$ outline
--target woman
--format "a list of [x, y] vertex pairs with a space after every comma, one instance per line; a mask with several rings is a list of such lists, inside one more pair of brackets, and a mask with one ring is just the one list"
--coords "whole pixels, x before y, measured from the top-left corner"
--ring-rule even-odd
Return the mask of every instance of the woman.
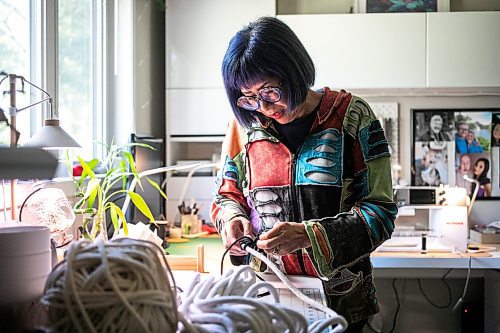
[[500, 146], [500, 122], [493, 124], [492, 135], [492, 141], [491, 145], [496, 147]]
[[[490, 197], [491, 195], [492, 188], [490, 179], [487, 176], [489, 169], [490, 164], [488, 159], [484, 158], [479, 158], [476, 162], [473, 170], [474, 174], [474, 178], [479, 182], [479, 187], [477, 197]], [[476, 187], [476, 183], [473, 183], [471, 190], [471, 197], [474, 192]]]
[[[366, 102], [344, 91], [334, 91], [326, 88], [316, 91], [310, 89], [315, 81], [315, 70], [311, 58], [297, 37], [289, 27], [276, 18], [263, 17], [239, 31], [231, 40], [223, 60], [222, 72], [226, 93], [236, 119], [230, 123], [223, 145], [222, 165], [211, 209], [211, 217], [227, 247], [242, 235], [258, 237], [257, 246], [271, 258], [285, 273], [318, 276], [324, 280], [329, 306], [347, 319], [350, 326], [348, 332], [360, 332], [370, 316], [379, 311], [372, 275], [372, 268], [369, 257], [372, 251], [392, 235], [397, 208], [393, 201], [388, 146], [383, 130]], [[253, 266], [262, 272], [267, 268], [254, 258]], [[246, 255], [238, 246], [230, 250], [233, 255]]]

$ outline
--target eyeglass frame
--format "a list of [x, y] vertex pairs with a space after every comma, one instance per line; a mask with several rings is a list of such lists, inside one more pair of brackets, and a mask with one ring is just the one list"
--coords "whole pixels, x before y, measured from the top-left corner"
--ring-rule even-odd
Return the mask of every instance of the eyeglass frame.
[[[261, 105], [260, 101], [263, 101], [267, 103], [273, 104], [279, 102], [281, 99], [283, 94], [283, 90], [280, 88], [281, 84], [280, 82], [279, 86], [272, 86], [264, 87], [258, 90], [257, 92], [257, 96], [253, 97], [254, 96], [241, 96], [237, 99], [236, 104], [240, 107], [248, 111], [250, 111], [254, 112], [260, 109]], [[265, 90], [273, 90], [279, 95], [278, 99], [274, 101], [270, 101], [263, 98], [262, 97], [261, 92]], [[257, 104], [255, 108], [249, 108], [239, 104], [240, 99], [251, 99], [256, 100]]]

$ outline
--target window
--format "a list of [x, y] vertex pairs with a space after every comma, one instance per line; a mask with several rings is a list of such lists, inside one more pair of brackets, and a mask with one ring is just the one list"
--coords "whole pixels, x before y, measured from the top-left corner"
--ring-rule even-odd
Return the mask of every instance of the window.
[[[31, 77], [30, 30], [30, 7], [28, 1], [18, 1], [0, 0], [0, 33], [0, 71], [3, 73], [13, 73], [22, 75], [28, 78]], [[25, 142], [30, 130], [30, 111], [24, 111], [17, 114], [16, 122], [18, 131], [22, 133], [19, 143], [21, 144]], [[10, 105], [9, 87], [8, 78], [1, 74], [0, 79], [5, 79], [0, 86], [1, 97], [0, 98], [0, 106], [6, 113], [8, 118], [8, 109]], [[4, 124], [0, 124], [0, 146], [9, 146], [10, 130]], [[28, 105], [30, 100], [28, 94], [17, 94], [16, 99], [16, 106]], [[22, 88], [18, 85], [17, 89]]]
[[[104, 117], [103, 98], [105, 56], [104, 37], [105, 8], [103, 1], [85, 0], [39, 1], [20, 1], [0, 0], [0, 10], [2, 14], [0, 24], [0, 47], [1, 70], [7, 73], [15, 73], [44, 88], [53, 96], [55, 103], [55, 114], [61, 121], [61, 125], [84, 149], [77, 153], [87, 159], [97, 155], [99, 151], [98, 142], [105, 142], [103, 121]], [[17, 128], [21, 133], [20, 146], [42, 125], [40, 106], [17, 113]], [[16, 94], [18, 108], [41, 99], [26, 87], [27, 94]], [[8, 144], [7, 128], [0, 126], [0, 145]], [[0, 105], [6, 111], [9, 107], [9, 94], [2, 94]], [[8, 90], [9, 85], [4, 81], [0, 87], [2, 91]]]

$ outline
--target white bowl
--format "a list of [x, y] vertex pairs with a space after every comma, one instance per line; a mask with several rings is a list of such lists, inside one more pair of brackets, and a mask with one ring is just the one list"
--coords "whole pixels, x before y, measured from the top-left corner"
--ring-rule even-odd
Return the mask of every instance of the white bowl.
[[0, 257], [12, 257], [44, 253], [50, 249], [50, 237], [49, 228], [42, 226], [35, 226], [18, 223], [7, 223], [5, 224], [0, 224]]

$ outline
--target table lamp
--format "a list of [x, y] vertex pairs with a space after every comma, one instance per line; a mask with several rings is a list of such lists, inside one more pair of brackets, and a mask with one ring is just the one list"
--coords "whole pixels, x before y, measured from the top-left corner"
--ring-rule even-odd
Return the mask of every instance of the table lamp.
[[[9, 74], [0, 81], [0, 86], [7, 77], [9, 78], [9, 84], [10, 104], [9, 111], [11, 131], [11, 139], [10, 144], [12, 148], [17, 145], [16, 127], [16, 116], [18, 112], [25, 110], [42, 103], [47, 102], [49, 105], [48, 117], [44, 120], [44, 126], [38, 131], [35, 134], [23, 147], [30, 148], [58, 149], [69, 148], [80, 148], [82, 147], [59, 126], [59, 120], [55, 118], [53, 110], [53, 99], [47, 91], [32, 83], [22, 76], [14, 74]], [[45, 95], [42, 100], [21, 108], [16, 108], [16, 80], [21, 80], [22, 90], [20, 91], [24, 92], [24, 84], [26, 83], [40, 91]]]
[[468, 210], [468, 215], [470, 215], [473, 205], [477, 196], [477, 195], [480, 185], [479, 181], [476, 179], [468, 177], [470, 176], [465, 175], [464, 174], [463, 179], [467, 181], [475, 184], [475, 188], [473, 193], [471, 199]]
[[[44, 125], [23, 147], [18, 149], [20, 152], [12, 151], [8, 152], [13, 156], [24, 156], [24, 163], [27, 163], [26, 158], [29, 158], [29, 152], [24, 150], [28, 148], [58, 149], [69, 148], [81, 148], [79, 144], [64, 131], [59, 125], [59, 120], [55, 118], [52, 106], [53, 99], [48, 92], [27, 80], [22, 76], [14, 74], [7, 74], [3, 73], [5, 77], [0, 80], [0, 86], [6, 78], [9, 78], [9, 84], [10, 104], [8, 113], [10, 120], [8, 124], [10, 128], [10, 149], [16, 148], [19, 137], [19, 133], [16, 129], [16, 116], [18, 112], [29, 109], [36, 105], [46, 102], [49, 103], [49, 113]], [[44, 94], [42, 100], [21, 108], [16, 108], [16, 84], [17, 80], [21, 80], [21, 92], [24, 92], [24, 84], [26, 83], [40, 91]], [[15, 181], [14, 177], [20, 178], [18, 172], [11, 174], [11, 216], [12, 220], [16, 220], [16, 208], [14, 195]], [[34, 178], [36, 174], [35, 169], [38, 168], [38, 161], [36, 157], [46, 156], [48, 153], [39, 152], [36, 154], [32, 154], [31, 163], [28, 164], [33, 172], [31, 176], [26, 176], [26, 178]], [[2, 164], [13, 161], [2, 160], [0, 164]], [[8, 176], [6, 174], [1, 177]], [[51, 165], [49, 162], [49, 169]]]

